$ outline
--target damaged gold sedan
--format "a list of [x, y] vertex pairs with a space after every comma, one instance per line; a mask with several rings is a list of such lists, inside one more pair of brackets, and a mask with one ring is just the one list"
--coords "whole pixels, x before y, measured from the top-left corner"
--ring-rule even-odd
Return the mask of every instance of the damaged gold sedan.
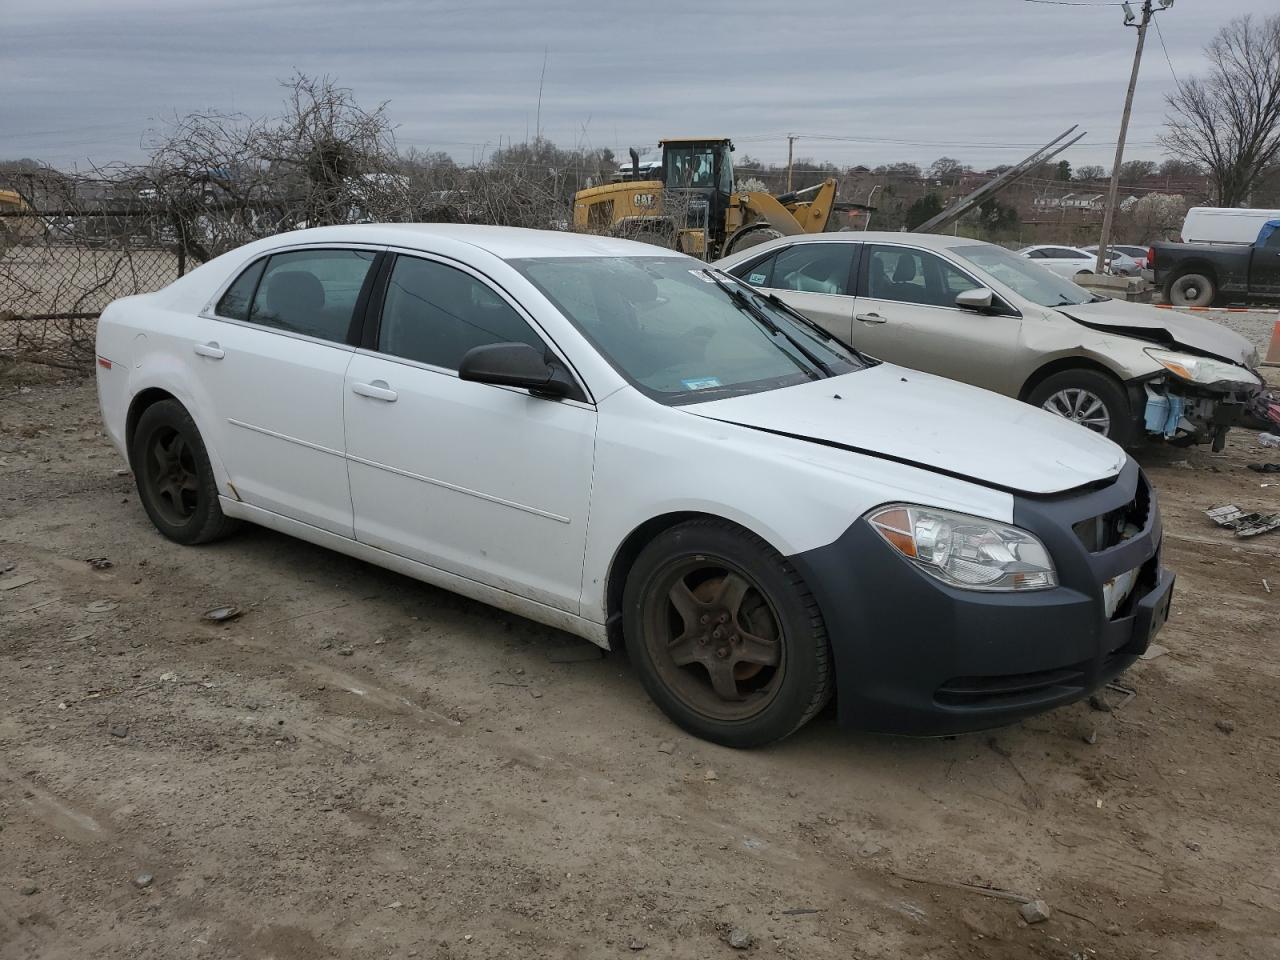
[[809, 317], [858, 350], [886, 361], [958, 380], [1026, 401], [1128, 446], [1150, 436], [1180, 445], [1210, 442], [1220, 450], [1231, 426], [1250, 423], [1249, 403], [1262, 389], [1256, 348], [1245, 338], [1210, 320], [1100, 296], [1002, 247], [966, 238], [916, 234], [862, 232], [783, 237], [720, 260], [719, 267]]

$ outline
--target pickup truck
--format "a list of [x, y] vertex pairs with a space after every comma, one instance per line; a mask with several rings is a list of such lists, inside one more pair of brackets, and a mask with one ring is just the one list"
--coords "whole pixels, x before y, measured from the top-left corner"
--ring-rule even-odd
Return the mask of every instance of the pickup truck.
[[1154, 282], [1169, 303], [1180, 306], [1208, 306], [1220, 300], [1280, 300], [1280, 219], [1265, 223], [1253, 244], [1156, 242], [1151, 246], [1148, 257], [1148, 269], [1154, 272]]

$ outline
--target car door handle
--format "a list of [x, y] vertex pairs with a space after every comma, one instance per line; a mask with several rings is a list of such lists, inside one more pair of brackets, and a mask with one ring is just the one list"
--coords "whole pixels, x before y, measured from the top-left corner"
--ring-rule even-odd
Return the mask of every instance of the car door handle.
[[376, 380], [371, 383], [364, 383], [356, 382], [352, 384], [352, 391], [358, 395], [386, 402], [395, 402], [398, 397], [397, 392], [389, 388], [388, 384], [382, 380]]
[[212, 341], [207, 343], [196, 343], [193, 347], [194, 352], [198, 355], [212, 359], [219, 360], [225, 356], [225, 351], [215, 342]]
[[882, 324], [887, 322], [887, 318], [883, 317], [877, 313], [869, 313], [859, 314], [855, 315], [855, 319], [862, 323], [873, 324]]

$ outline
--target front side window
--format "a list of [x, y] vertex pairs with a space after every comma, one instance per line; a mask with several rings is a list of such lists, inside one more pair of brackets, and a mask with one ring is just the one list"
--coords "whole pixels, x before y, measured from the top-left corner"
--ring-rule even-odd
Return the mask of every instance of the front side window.
[[540, 349], [544, 348], [542, 341], [517, 312], [492, 289], [470, 274], [435, 261], [400, 255], [393, 266], [384, 300], [378, 343], [378, 352], [456, 371], [464, 355], [474, 347], [506, 342], [523, 342]]
[[955, 307], [956, 296], [963, 291], [978, 288], [978, 284], [941, 258], [930, 252], [912, 248], [887, 246], [871, 246], [868, 252], [864, 288], [868, 297], [885, 300], [939, 307]]
[[536, 285], [622, 375], [651, 397], [668, 404], [690, 403], [780, 388], [861, 369], [865, 365], [854, 352], [724, 275], [717, 275], [725, 287], [716, 284], [704, 264], [686, 257], [584, 257], [516, 260], [510, 262]]
[[248, 319], [252, 323], [340, 343], [348, 341], [357, 302], [376, 255], [373, 251], [327, 249], [293, 251], [272, 255], [269, 259], [254, 296]]

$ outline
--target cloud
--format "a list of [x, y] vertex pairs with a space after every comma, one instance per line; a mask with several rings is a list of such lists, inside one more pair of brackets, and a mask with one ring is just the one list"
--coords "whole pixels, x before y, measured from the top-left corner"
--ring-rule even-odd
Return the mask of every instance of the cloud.
[[[980, 166], [1016, 159], [1074, 122], [1091, 133], [1069, 156], [1076, 163], [1110, 163], [1135, 38], [1115, 7], [1056, 6], [1019, 0], [919, 0], [889, 4], [861, 0], [752, 0], [706, 5], [660, 0], [639, 4], [600, 0], [421, 2], [412, 0], [214, 0], [193, 6], [157, 0], [49, 0], [6, 11], [0, 156], [35, 156], [59, 164], [141, 159], [144, 134], [178, 113], [211, 107], [263, 115], [279, 108], [279, 80], [295, 70], [331, 75], [369, 105], [386, 100], [402, 146], [446, 150], [463, 162], [540, 130], [560, 143], [611, 147], [652, 146], [662, 136], [701, 133], [734, 137], [741, 151], [773, 161], [785, 158], [787, 133], [800, 134], [799, 153], [840, 163], [927, 162], [943, 153]], [[1273, 0], [1225, 0], [1212, 4], [1181, 4], [1159, 15], [1171, 59], [1181, 75], [1197, 71], [1202, 43], [1232, 15], [1269, 12]], [[1154, 155], [1172, 77], [1157, 37], [1150, 33], [1135, 107], [1129, 156]], [[805, 133], [858, 139], [805, 141]]]

